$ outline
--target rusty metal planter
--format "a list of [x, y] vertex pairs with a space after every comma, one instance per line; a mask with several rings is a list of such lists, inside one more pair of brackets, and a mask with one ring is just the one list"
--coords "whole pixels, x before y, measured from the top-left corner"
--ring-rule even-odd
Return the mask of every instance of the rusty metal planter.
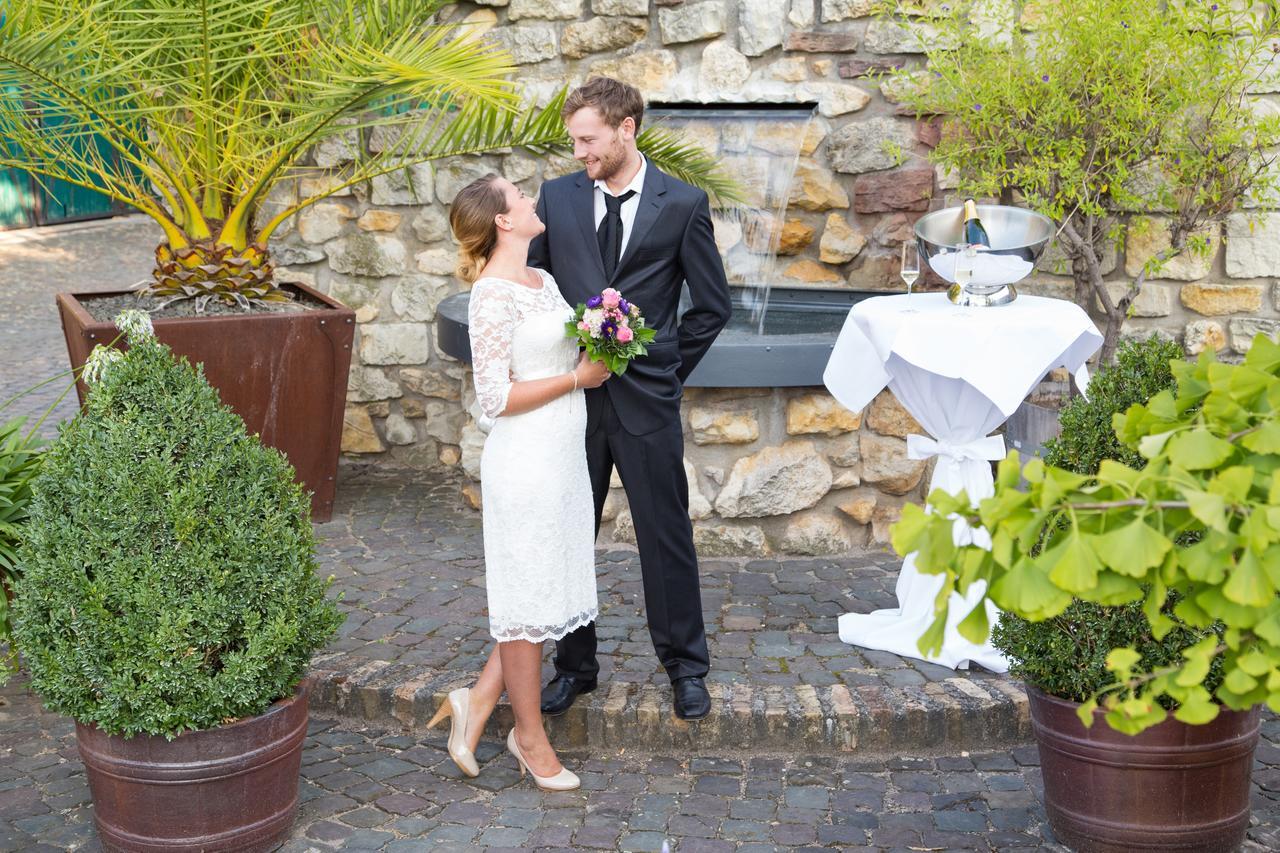
[[[303, 292], [328, 307], [290, 313], [260, 312], [247, 314], [154, 318], [157, 338], [194, 363], [203, 363], [206, 379], [263, 443], [284, 452], [295, 469], [297, 480], [312, 493], [312, 519], [321, 523], [331, 518], [354, 330], [354, 311], [303, 284], [288, 284], [285, 288]], [[56, 298], [72, 367], [80, 368], [95, 345], [109, 343], [118, 333], [113, 323], [94, 321], [80, 300], [127, 294], [128, 290], [97, 293], [59, 293]], [[86, 388], [79, 382], [76, 389], [83, 404]]]
[[1027, 684], [1033, 728], [1041, 759], [1046, 814], [1057, 840], [1082, 853], [1121, 853], [1125, 851], [1233, 852], [1243, 840], [1249, 824], [1251, 766], [1260, 731], [1259, 708], [1239, 713], [1224, 708], [1214, 722], [1194, 727], [1171, 718], [1136, 735], [1125, 735], [1106, 725], [1103, 711], [1095, 711], [1093, 726], [1085, 729], [1075, 712], [1080, 705], [1045, 694]]
[[304, 679], [292, 697], [277, 702], [260, 715], [214, 729], [184, 733], [172, 741], [159, 736], [122, 737], [105, 734], [95, 727], [77, 724], [78, 747], [86, 771], [94, 805], [95, 826], [105, 850], [126, 853], [253, 853], [275, 849], [287, 838], [296, 815], [301, 753], [307, 729], [310, 682]]

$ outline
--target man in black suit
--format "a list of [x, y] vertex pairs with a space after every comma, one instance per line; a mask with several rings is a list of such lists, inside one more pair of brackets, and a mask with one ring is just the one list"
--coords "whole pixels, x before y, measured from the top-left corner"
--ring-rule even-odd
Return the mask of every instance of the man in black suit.
[[[631, 509], [641, 561], [648, 624], [657, 655], [672, 681], [676, 715], [695, 720], [710, 712], [710, 698], [705, 685], [709, 657], [702, 614], [697, 562], [689, 517], [680, 410], [682, 385], [727, 322], [732, 308], [724, 270], [714, 238], [707, 194], [658, 170], [639, 153], [635, 141], [643, 116], [644, 100], [635, 87], [597, 76], [569, 95], [562, 114], [583, 170], [542, 185], [536, 211], [547, 228], [530, 246], [530, 264], [550, 271], [571, 306], [586, 300], [613, 286], [638, 307], [657, 335], [646, 356], [635, 359], [624, 374], [587, 393], [586, 451], [594, 499], [597, 534], [613, 468], [617, 467]], [[597, 683], [596, 636], [594, 622], [576, 630], [557, 643], [556, 676], [542, 692], [542, 711], [553, 716], [568, 710], [577, 695], [595, 689]], [[693, 305], [681, 318], [678, 313], [681, 285], [687, 281]]]

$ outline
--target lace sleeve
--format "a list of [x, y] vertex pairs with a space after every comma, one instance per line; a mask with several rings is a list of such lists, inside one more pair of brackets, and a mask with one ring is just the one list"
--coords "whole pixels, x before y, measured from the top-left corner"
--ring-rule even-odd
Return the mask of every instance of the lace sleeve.
[[510, 378], [511, 338], [516, 322], [516, 309], [510, 294], [501, 288], [479, 281], [472, 289], [469, 304], [469, 331], [474, 381], [478, 403], [487, 417], [496, 419], [505, 410], [512, 382]]

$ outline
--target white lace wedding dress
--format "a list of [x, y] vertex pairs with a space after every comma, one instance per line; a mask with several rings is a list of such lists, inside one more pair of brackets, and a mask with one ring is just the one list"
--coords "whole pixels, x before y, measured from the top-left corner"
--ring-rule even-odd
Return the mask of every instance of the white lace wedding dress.
[[490, 631], [497, 641], [558, 639], [596, 618], [598, 608], [594, 564], [594, 509], [585, 453], [585, 403], [580, 389], [523, 414], [503, 416], [512, 381], [536, 380], [572, 371], [579, 355], [576, 344], [565, 335], [565, 323], [573, 315], [550, 274], [539, 271], [543, 281], [540, 290], [492, 276], [478, 279], [471, 289], [468, 323], [477, 402], [492, 425], [481, 456], [483, 535]]

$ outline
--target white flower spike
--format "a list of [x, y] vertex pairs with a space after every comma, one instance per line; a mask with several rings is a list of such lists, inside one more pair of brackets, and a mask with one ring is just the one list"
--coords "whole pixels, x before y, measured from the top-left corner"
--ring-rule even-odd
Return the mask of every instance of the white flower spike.
[[98, 344], [91, 352], [86, 360], [81, 376], [86, 385], [95, 385], [103, 379], [111, 365], [123, 359], [123, 353], [117, 349]]
[[136, 309], [128, 309], [119, 313], [115, 319], [115, 324], [131, 343], [139, 343], [145, 340], [154, 339], [155, 335], [150, 315], [146, 312]]

